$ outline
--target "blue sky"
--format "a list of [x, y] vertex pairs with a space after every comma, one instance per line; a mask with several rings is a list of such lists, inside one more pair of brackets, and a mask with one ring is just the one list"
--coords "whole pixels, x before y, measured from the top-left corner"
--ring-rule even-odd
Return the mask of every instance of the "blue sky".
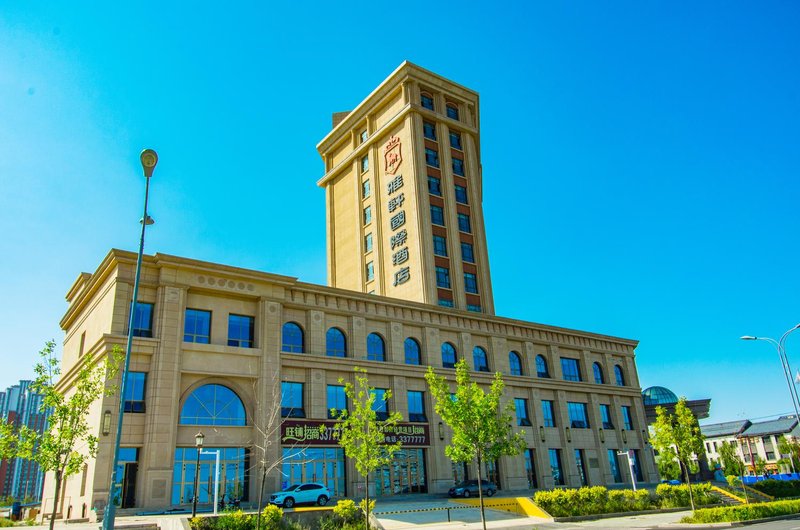
[[[158, 150], [161, 159], [152, 182], [151, 214], [157, 222], [148, 232], [146, 250], [296, 276], [307, 282], [326, 283], [324, 192], [315, 185], [324, 168], [314, 146], [330, 129], [331, 112], [351, 109], [406, 58], [480, 92], [485, 215], [497, 314], [502, 316], [638, 339], [637, 360], [642, 386], [663, 385], [690, 399], [712, 397], [712, 421], [762, 417], [792, 410], [777, 355], [768, 344], [738, 341], [742, 334], [777, 336], [800, 321], [798, 261], [800, 142], [800, 4], [794, 2], [590, 2], [512, 3], [461, 2], [448, 6], [426, 2], [386, 3], [244, 2], [167, 5], [154, 1], [111, 5], [10, 1], [0, 11], [0, 248], [0, 338], [0, 389], [30, 375], [35, 355], [47, 338], [63, 339], [58, 323], [66, 308], [64, 295], [80, 271], [93, 271], [111, 247], [136, 250], [143, 185], [137, 154], [146, 146]], [[800, 368], [800, 331], [788, 341], [790, 356]]]

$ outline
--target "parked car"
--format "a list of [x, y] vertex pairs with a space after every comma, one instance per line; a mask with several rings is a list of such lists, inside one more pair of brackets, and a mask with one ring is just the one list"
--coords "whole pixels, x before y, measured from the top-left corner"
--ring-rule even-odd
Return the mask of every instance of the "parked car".
[[269, 499], [269, 503], [288, 508], [292, 508], [295, 504], [308, 503], [315, 503], [321, 506], [326, 505], [331, 496], [330, 490], [322, 484], [316, 483], [304, 483], [292, 485], [279, 492], [271, 494]]
[[666, 484], [675, 486], [680, 485], [683, 483], [679, 480], [673, 479], [670, 480], [665, 479], [661, 480], [661, 484]]
[[[450, 497], [463, 497], [467, 498], [471, 496], [478, 496], [478, 480], [466, 480], [457, 484], [448, 491]], [[496, 493], [497, 489], [495, 484], [486, 480], [481, 480], [481, 487], [483, 494], [491, 497]]]

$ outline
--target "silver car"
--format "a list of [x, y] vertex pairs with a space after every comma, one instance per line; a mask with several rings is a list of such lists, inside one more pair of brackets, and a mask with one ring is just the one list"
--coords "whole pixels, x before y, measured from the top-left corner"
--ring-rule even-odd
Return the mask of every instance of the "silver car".
[[296, 504], [311, 503], [315, 503], [321, 506], [326, 505], [331, 496], [330, 490], [322, 484], [318, 483], [304, 483], [293, 485], [279, 492], [271, 494], [268, 502], [286, 508], [291, 508]]

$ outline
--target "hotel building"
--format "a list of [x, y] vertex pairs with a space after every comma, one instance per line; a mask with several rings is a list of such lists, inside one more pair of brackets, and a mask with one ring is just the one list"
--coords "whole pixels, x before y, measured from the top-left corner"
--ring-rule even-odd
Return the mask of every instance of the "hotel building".
[[[405, 443], [392, 464], [375, 473], [371, 494], [381, 497], [404, 493], [445, 493], [455, 480], [476, 475], [473, 465], [454, 465], [443, 452], [452, 434], [437, 416], [423, 376], [428, 366], [448, 375], [457, 359], [466, 359], [477, 381], [488, 384], [496, 370], [504, 374], [506, 402], [515, 404], [517, 426], [524, 430], [528, 448], [520, 455], [486, 463], [486, 475], [503, 491], [630, 482], [626, 459], [616, 452], [630, 449], [639, 481], [655, 482], [658, 478], [650, 446], [634, 357], [636, 341], [495, 316], [482, 208], [478, 94], [406, 61], [353, 111], [334, 115], [334, 128], [318, 145], [325, 171], [318, 184], [326, 190], [329, 287], [304, 283], [295, 278], [162, 254], [145, 256], [138, 302], [131, 304], [136, 254], [113, 249], [92, 274], [82, 273], [67, 294], [68, 309], [60, 324], [64, 330], [63, 367], [65, 390], [80, 361], [94, 362], [125, 341], [131, 308], [135, 313], [134, 346], [125, 405], [120, 469], [121, 495], [117, 500], [124, 508], [157, 509], [189, 505], [194, 494], [195, 433], [205, 433], [205, 451], [220, 451], [221, 465], [220, 491], [256, 503], [262, 462], [285, 461], [267, 476], [267, 492], [300, 481], [324, 482], [338, 497], [361, 497], [361, 478], [334, 440], [320, 434], [319, 425], [333, 425], [329, 410], [347, 407], [341, 380], [352, 380], [354, 366], [365, 368], [377, 392], [392, 391], [387, 411], [400, 411], [405, 421], [394, 435]], [[63, 490], [65, 517], [91, 517], [107, 503], [113, 451], [119, 397], [113, 395], [95, 403], [90, 419], [100, 439], [99, 454], [80, 474], [67, 479]], [[200, 472], [199, 503], [212, 502], [214, 454], [202, 454]], [[44, 503], [52, 502], [52, 478], [48, 477]], [[273, 411], [280, 411], [278, 425], [269, 421]]]

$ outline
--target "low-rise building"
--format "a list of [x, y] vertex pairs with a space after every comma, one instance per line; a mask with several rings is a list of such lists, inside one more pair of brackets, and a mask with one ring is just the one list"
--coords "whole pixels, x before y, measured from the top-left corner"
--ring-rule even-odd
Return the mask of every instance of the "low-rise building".
[[746, 465], [748, 473], [755, 474], [758, 460], [764, 461], [764, 469], [771, 473], [794, 471], [790, 468], [791, 464], [787, 463], [781, 466], [780, 460], [789, 455], [781, 455], [778, 445], [780, 438], [784, 436], [790, 439], [796, 439], [800, 433], [800, 428], [797, 419], [793, 414], [770, 420], [753, 423], [749, 420], [741, 420], [700, 426], [705, 439], [705, 449], [707, 460], [719, 462], [721, 457], [719, 451], [722, 444], [734, 444], [738, 458]]

